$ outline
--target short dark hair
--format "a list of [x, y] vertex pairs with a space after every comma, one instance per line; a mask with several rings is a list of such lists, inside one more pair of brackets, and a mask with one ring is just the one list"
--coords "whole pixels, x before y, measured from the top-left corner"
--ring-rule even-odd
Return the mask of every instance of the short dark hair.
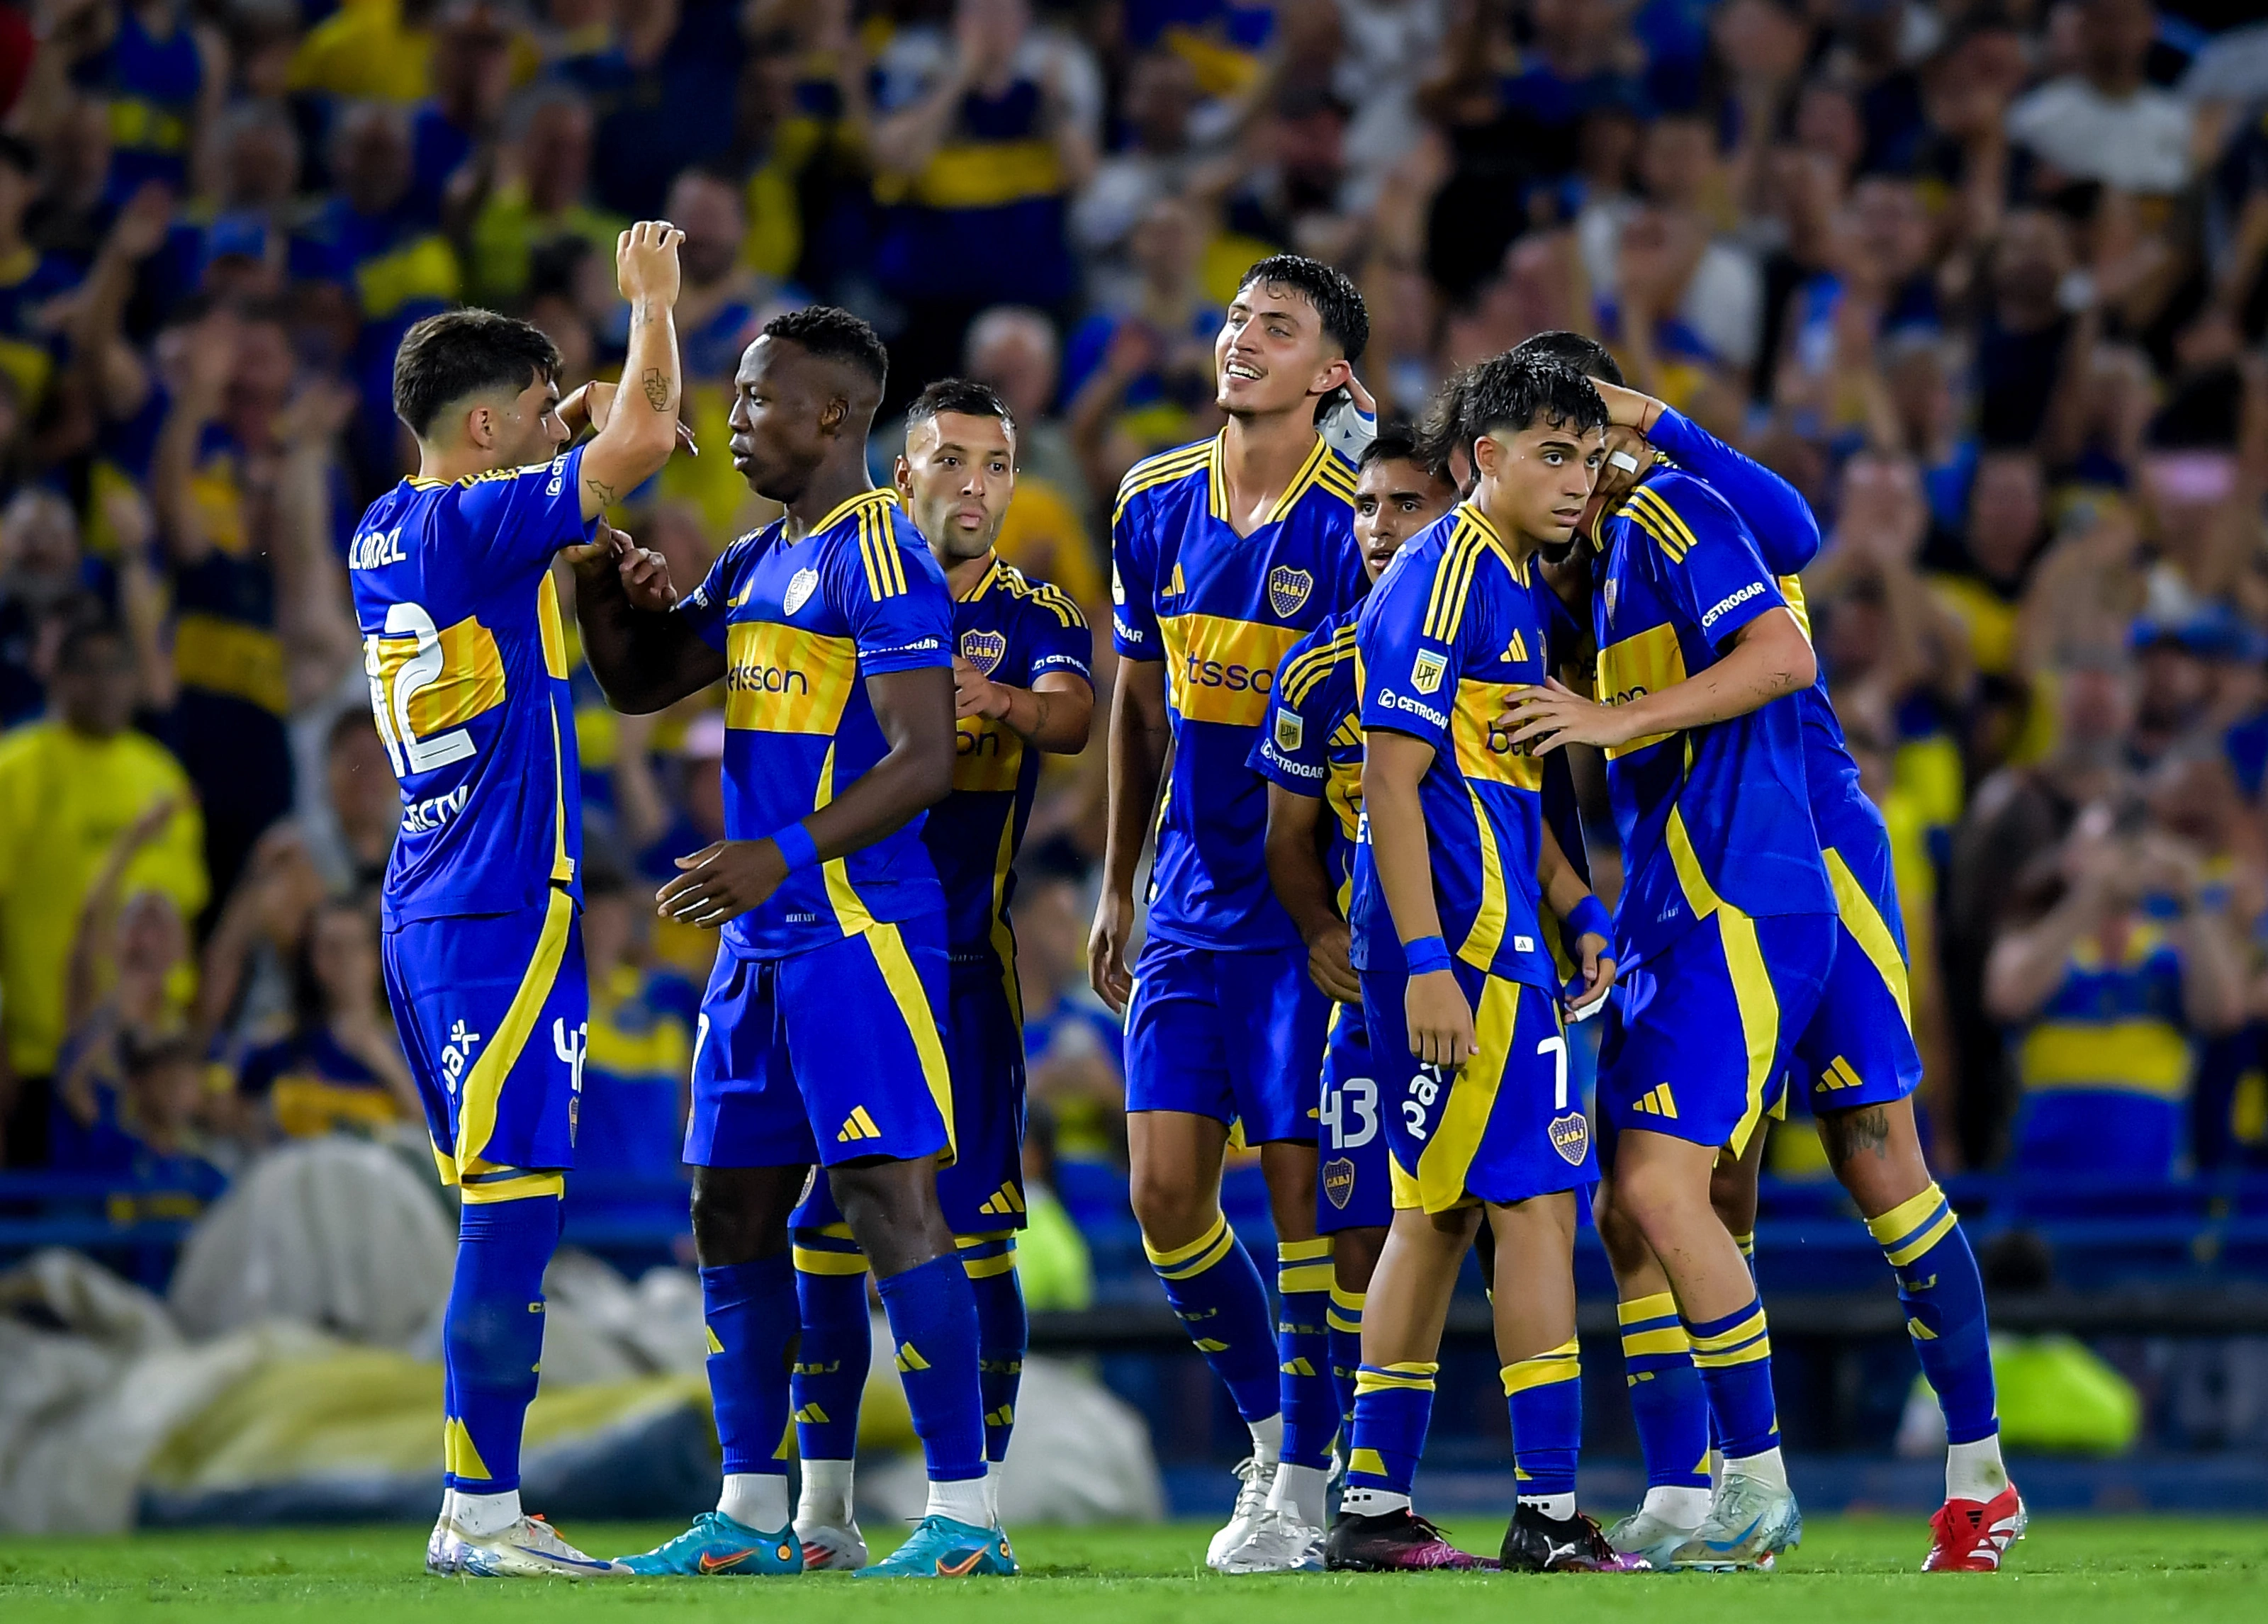
[[1238, 283], [1238, 293], [1257, 283], [1281, 283], [1296, 290], [1316, 309], [1324, 337], [1337, 344], [1344, 356], [1351, 362], [1359, 359], [1368, 342], [1369, 325], [1365, 301], [1355, 283], [1343, 272], [1321, 261], [1298, 254], [1282, 254], [1265, 257], [1249, 268]]
[[1513, 348], [1512, 356], [1555, 362], [1571, 369], [1619, 386], [1625, 386], [1624, 376], [1616, 358], [1602, 342], [1588, 335], [1567, 330], [1552, 330], [1534, 334]]
[[198, 1064], [202, 1056], [188, 1032], [180, 1031], [140, 1032], [131, 1031], [123, 1035], [118, 1047], [122, 1070], [128, 1078], [144, 1077], [171, 1064]]
[[1467, 367], [1447, 382], [1416, 432], [1419, 448], [1435, 466], [1447, 467], [1451, 452], [1462, 449], [1469, 459], [1475, 441], [1498, 427], [1523, 430], [1540, 419], [1581, 432], [1609, 425], [1606, 406], [1587, 374], [1558, 361], [1525, 355], [1514, 349]]
[[12, 133], [0, 133], [0, 163], [4, 163], [27, 179], [36, 179], [39, 166], [38, 152], [30, 142]]
[[55, 668], [58, 672], [77, 672], [83, 669], [92, 646], [99, 643], [114, 643], [125, 650], [129, 643], [126, 629], [90, 595], [81, 595], [68, 602], [56, 615], [64, 624], [56, 646]]
[[885, 344], [871, 325], [850, 311], [828, 305], [815, 305], [777, 315], [761, 328], [763, 337], [792, 342], [815, 356], [844, 363], [867, 378], [879, 391], [887, 384], [888, 356]]
[[1404, 422], [1381, 425], [1370, 443], [1363, 449], [1358, 459], [1358, 471], [1366, 469], [1377, 463], [1399, 460], [1411, 461], [1436, 477], [1446, 477], [1445, 472], [1428, 457], [1412, 426]]
[[931, 420], [944, 413], [994, 417], [1001, 421], [1012, 436], [1016, 427], [1012, 411], [995, 390], [986, 384], [963, 378], [950, 377], [930, 383], [907, 408], [906, 420], [909, 428]]
[[556, 347], [543, 332], [528, 322], [484, 309], [465, 308], [436, 314], [416, 322], [402, 339], [394, 367], [394, 404], [397, 416], [422, 440], [446, 408], [476, 393], [505, 390], [517, 393], [534, 382], [556, 378], [562, 361]]

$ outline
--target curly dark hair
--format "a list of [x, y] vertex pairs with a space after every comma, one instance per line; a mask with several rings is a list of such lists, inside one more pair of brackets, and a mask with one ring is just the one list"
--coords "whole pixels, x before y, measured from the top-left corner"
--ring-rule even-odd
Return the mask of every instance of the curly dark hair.
[[442, 312], [420, 320], [409, 328], [397, 350], [392, 392], [396, 415], [422, 440], [446, 408], [477, 393], [505, 390], [516, 394], [535, 382], [556, 377], [562, 361], [556, 345], [542, 331], [524, 320], [475, 306]]
[[762, 326], [762, 336], [793, 342], [813, 356], [843, 363], [869, 379], [879, 392], [887, 383], [888, 359], [886, 345], [870, 324], [852, 312], [836, 306], [816, 305], [777, 315]]
[[1262, 259], [1248, 268], [1238, 284], [1239, 294], [1256, 283], [1278, 283], [1292, 289], [1311, 304], [1318, 313], [1322, 332], [1351, 363], [1360, 358], [1368, 341], [1369, 325], [1364, 297], [1351, 278], [1335, 268], [1306, 256], [1281, 253]]
[[1608, 410], [1589, 377], [1560, 361], [1521, 355], [1516, 349], [1465, 368], [1445, 383], [1417, 427], [1415, 439], [1422, 458], [1436, 467], [1447, 467], [1452, 452], [1462, 451], [1469, 459], [1473, 445], [1481, 436], [1498, 428], [1524, 430], [1538, 419], [1581, 432], [1608, 426]]
[[1509, 353], [1515, 356], [1555, 362], [1595, 378], [1602, 378], [1616, 386], [1625, 386], [1625, 378], [1616, 360], [1602, 342], [1588, 335], [1567, 330], [1551, 330], [1534, 334], [1516, 345]]

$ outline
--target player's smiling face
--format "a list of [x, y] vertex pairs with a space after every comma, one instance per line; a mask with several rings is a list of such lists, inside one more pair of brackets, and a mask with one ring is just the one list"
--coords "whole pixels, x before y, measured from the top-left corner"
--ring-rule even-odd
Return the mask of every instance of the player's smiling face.
[[1013, 488], [1013, 452], [1010, 426], [1001, 418], [982, 414], [943, 412], [909, 429], [906, 450], [896, 463], [895, 483], [919, 531], [946, 562], [979, 558], [991, 547], [1005, 518]]
[[1231, 416], [1267, 415], [1288, 411], [1343, 384], [1351, 369], [1322, 333], [1319, 312], [1305, 295], [1285, 284], [1255, 281], [1241, 290], [1231, 305], [1216, 342], [1217, 404]]
[[1388, 458], [1373, 460], [1363, 467], [1357, 483], [1355, 532], [1368, 579], [1374, 583], [1403, 544], [1448, 511], [1455, 497], [1447, 482], [1409, 459]]
[[760, 336], [745, 351], [735, 378], [735, 400], [729, 416], [730, 446], [734, 468], [758, 494], [783, 503], [794, 501], [828, 452], [828, 414], [844, 405], [828, 386], [833, 370], [791, 341]]
[[1582, 430], [1540, 418], [1523, 430], [1499, 427], [1478, 437], [1473, 451], [1480, 476], [1473, 496], [1476, 503], [1509, 542], [1524, 540], [1532, 546], [1557, 546], [1568, 540], [1582, 518], [1604, 457], [1603, 432], [1599, 429]]

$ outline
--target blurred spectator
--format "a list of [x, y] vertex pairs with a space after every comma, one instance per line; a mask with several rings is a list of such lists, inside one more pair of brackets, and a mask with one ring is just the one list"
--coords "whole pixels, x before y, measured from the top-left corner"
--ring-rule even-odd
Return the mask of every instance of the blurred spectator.
[[[55, 1171], [106, 1176], [128, 1187], [115, 1191], [106, 1211], [112, 1223], [193, 1219], [222, 1194], [228, 1181], [195, 1122], [204, 1095], [204, 1067], [188, 1037], [179, 1032], [129, 1040], [122, 1047], [122, 1091], [114, 1116], [94, 1121], [70, 1139]], [[136, 1272], [144, 1286], [161, 1284], [166, 1268], [162, 1258], [150, 1258]]]
[[81, 555], [76, 519], [69, 504], [52, 490], [27, 489], [18, 493], [0, 512], [0, 728], [36, 718], [47, 703], [42, 671], [53, 654], [53, 636], [62, 628], [55, 619], [57, 610], [70, 611], [75, 596], [95, 584]]
[[1124, 1094], [1121, 1031], [1108, 1010], [1094, 998], [1086, 985], [1084, 944], [1088, 910], [1082, 892], [1083, 866], [1078, 853], [1058, 840], [1029, 848], [1020, 863], [1016, 903], [1017, 970], [1021, 996], [1030, 1096], [1050, 1113], [1057, 1128], [1057, 1153], [1068, 1158], [1124, 1165], [1125, 1158]]
[[1214, 403], [1213, 349], [1224, 312], [1203, 296], [1197, 282], [1197, 222], [1187, 204], [1167, 197], [1152, 203], [1131, 234], [1132, 256], [1141, 276], [1137, 299], [1123, 313], [1098, 312], [1073, 330], [1067, 343], [1063, 388], [1071, 397], [1069, 424], [1086, 466], [1090, 489], [1115, 489], [1127, 469], [1144, 456], [1204, 437], [1221, 421]]
[[1017, 486], [995, 549], [1030, 577], [1058, 585], [1086, 610], [1101, 604], [1107, 548], [1089, 531], [1090, 489], [1076, 437], [1053, 411], [1057, 377], [1055, 330], [1037, 311], [998, 305], [979, 316], [968, 334], [965, 367], [967, 374], [996, 388], [1016, 422]]
[[2236, 949], [2220, 905], [2206, 905], [2198, 854], [2138, 805], [2126, 813], [2099, 804], [2082, 815], [2048, 869], [2035, 874], [1991, 954], [1985, 998], [1994, 1018], [2020, 1030], [2015, 1052], [2022, 1097], [2011, 1152], [2013, 1166], [2030, 1173], [2155, 1179], [2171, 1177], [2187, 1164], [2188, 1101], [2198, 1040], [2232, 1032], [2244, 1018], [2245, 988]]
[[178, 191], [186, 189], [190, 157], [199, 147], [227, 90], [227, 50], [217, 30], [192, 21], [191, 8], [181, 0], [109, 0], [82, 8], [57, 44], [72, 58], [69, 72], [74, 84], [107, 102], [114, 151], [109, 173], [115, 195], [122, 198], [146, 181], [157, 180]]
[[594, 124], [588, 101], [568, 85], [548, 85], [530, 91], [512, 112], [511, 135], [490, 176], [476, 176], [463, 202], [471, 213], [468, 280], [473, 297], [500, 307], [514, 305], [528, 293], [534, 257], [544, 246], [567, 237], [588, 242], [593, 253], [609, 262], [625, 219], [593, 207], [586, 200]]
[[423, 1109], [381, 989], [377, 909], [364, 899], [334, 899], [317, 908], [308, 922], [291, 968], [292, 1026], [286, 1037], [247, 1053], [238, 1072], [238, 1099], [258, 1117], [265, 1134], [298, 1138], [343, 1131], [364, 1135], [390, 1134], [396, 1126], [421, 1122]]
[[1052, 1113], [1045, 1104], [1035, 1103], [1028, 1111], [1023, 1143], [1022, 1168], [1026, 1207], [1025, 1227], [1017, 1238], [1017, 1273], [1025, 1305], [1031, 1312], [1076, 1312], [1093, 1307], [1095, 1283], [1091, 1255], [1086, 1241], [1056, 1192], [1057, 1134]]
[[[603, 1187], [570, 1194], [578, 1218], [600, 1214], [617, 1219], [638, 1217], [663, 1227], [678, 1223], [683, 1203], [681, 1160], [692, 1040], [699, 994], [681, 974], [645, 963], [644, 922], [651, 913], [621, 870], [602, 860], [585, 867], [584, 948], [591, 985], [591, 1007], [576, 1132], [578, 1172]], [[648, 1187], [643, 1194], [609, 1194], [603, 1185], [634, 1181]]]
[[161, 801], [174, 807], [162, 837], [133, 855], [122, 882], [128, 893], [151, 888], [164, 893], [185, 918], [199, 913], [208, 898], [201, 823], [180, 763], [153, 741], [129, 729], [135, 678], [127, 641], [114, 625], [95, 621], [72, 626], [60, 639], [52, 685], [55, 718], [19, 728], [0, 740], [0, 970], [7, 1062], [13, 1074], [0, 1146], [10, 1165], [39, 1165], [47, 1155], [53, 1075], [65, 1030], [65, 997], [72, 941], [86, 898], [122, 833]]
[[2182, 99], [2146, 81], [2146, 65], [2157, 23], [2147, 0], [2083, 0], [2077, 6], [2078, 70], [2033, 89], [2007, 110], [2009, 135], [2062, 179], [2095, 181], [2138, 194], [2163, 195], [2177, 192], [2188, 177], [2191, 159], [2191, 113]]
[[323, 817], [309, 833], [310, 854], [328, 888], [337, 894], [363, 894], [375, 890], [382, 883], [401, 816], [401, 794], [385, 747], [368, 709], [351, 705], [339, 713], [326, 735], [323, 775]]
[[569, 33], [555, 71], [589, 95], [600, 121], [593, 171], [594, 201], [610, 211], [631, 218], [657, 218], [672, 179], [688, 167], [724, 160], [733, 143], [737, 86], [745, 49], [732, 0], [643, 0], [615, 8], [618, 19], [608, 28], [604, 8], [582, 7], [578, 14], [593, 16], [593, 25]]

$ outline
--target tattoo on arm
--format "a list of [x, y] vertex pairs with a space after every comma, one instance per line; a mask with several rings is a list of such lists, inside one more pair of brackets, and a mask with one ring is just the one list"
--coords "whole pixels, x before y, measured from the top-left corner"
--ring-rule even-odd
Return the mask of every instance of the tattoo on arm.
[[1838, 1164], [1852, 1160], [1863, 1153], [1871, 1153], [1877, 1160], [1887, 1158], [1890, 1127], [1885, 1108], [1879, 1106], [1848, 1111], [1821, 1112], [1818, 1120], [1830, 1159]]
[[585, 486], [604, 507], [613, 507], [617, 503], [617, 493], [615, 487], [595, 477], [585, 477]]
[[642, 386], [645, 396], [652, 410], [659, 414], [671, 410], [670, 388], [658, 368], [646, 368], [642, 374]]

